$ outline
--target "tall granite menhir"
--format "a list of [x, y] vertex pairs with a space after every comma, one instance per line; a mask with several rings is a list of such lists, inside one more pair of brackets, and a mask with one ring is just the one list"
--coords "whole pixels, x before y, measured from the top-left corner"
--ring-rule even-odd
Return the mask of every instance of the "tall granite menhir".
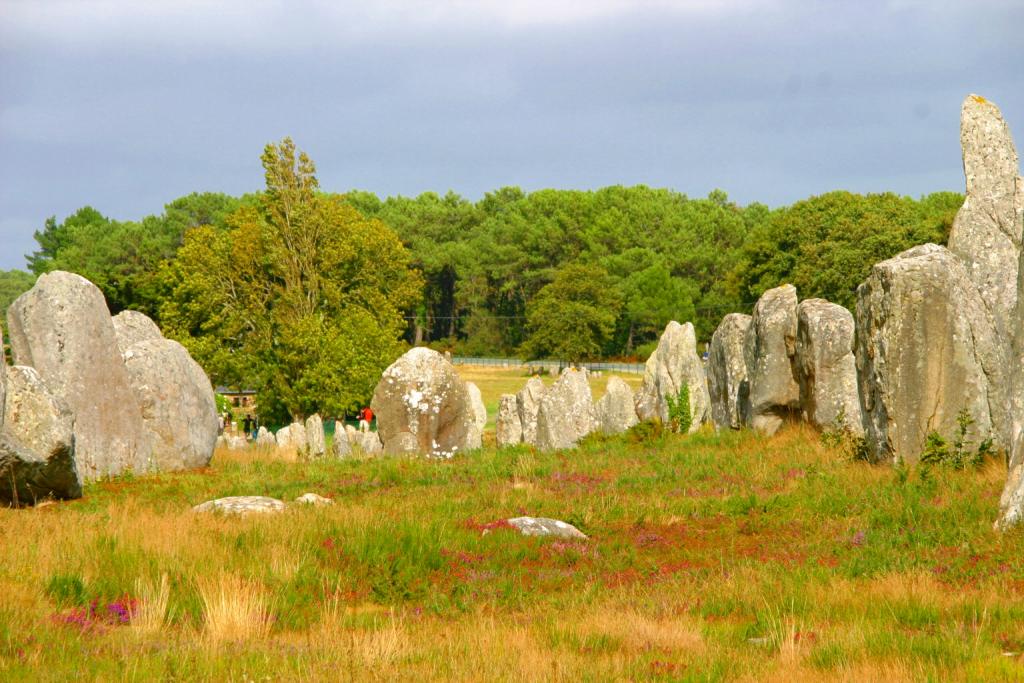
[[710, 344], [707, 370], [711, 407], [711, 415], [716, 427], [741, 428], [746, 418], [744, 413], [748, 399], [747, 374], [744, 353], [745, 338], [751, 321], [751, 316], [739, 313], [731, 313], [726, 315], [712, 336]]
[[797, 325], [797, 290], [788, 284], [765, 291], [755, 305], [745, 340], [744, 353], [747, 377], [748, 401], [745, 411], [750, 425], [758, 431], [767, 434], [774, 434], [786, 420], [798, 417], [800, 405], [800, 390], [795, 375], [793, 362], [796, 349]]
[[153, 469], [151, 439], [145, 428], [139, 402], [132, 390], [128, 374], [121, 356], [109, 310], [99, 289], [83, 277], [59, 271], [41, 275], [33, 288], [18, 298], [7, 311], [12, 352], [15, 364], [35, 368], [48, 390], [65, 401], [74, 416], [75, 457], [79, 473], [83, 480], [118, 474], [128, 469], [138, 473]]
[[997, 449], [1006, 449], [1008, 440], [1006, 374], [1006, 355], [988, 307], [959, 258], [942, 246], [926, 243], [875, 265], [857, 292], [856, 323], [856, 362], [866, 442], [874, 458], [912, 462], [918, 459], [932, 431], [951, 441], [955, 437], [959, 412], [966, 410], [973, 421], [968, 436], [976, 444], [989, 437]]
[[853, 348], [855, 325], [852, 314], [840, 305], [816, 298], [802, 301], [798, 307], [798, 330], [794, 361], [800, 392], [800, 400], [803, 416], [806, 421], [824, 429], [838, 428], [859, 436], [863, 431]]
[[692, 323], [681, 324], [675, 321], [670, 321], [661, 336], [658, 345], [647, 361], [642, 384], [634, 399], [638, 418], [643, 421], [658, 419], [667, 424], [670, 418], [668, 398], [676, 398], [685, 384], [688, 388], [691, 417], [690, 433], [697, 431], [709, 417], [711, 403], [704, 367], [696, 351], [695, 332]]
[[1024, 218], [1024, 180], [1020, 175], [1018, 156], [1008, 127], [996, 105], [982, 97], [971, 94], [964, 100], [961, 112], [961, 140], [966, 188], [965, 200], [954, 221], [948, 241], [949, 249], [965, 263], [968, 275], [979, 288], [983, 300], [990, 308], [996, 326], [1008, 347], [1014, 333], [1013, 314], [1017, 299], [1017, 281], [1022, 242], [1022, 222]]

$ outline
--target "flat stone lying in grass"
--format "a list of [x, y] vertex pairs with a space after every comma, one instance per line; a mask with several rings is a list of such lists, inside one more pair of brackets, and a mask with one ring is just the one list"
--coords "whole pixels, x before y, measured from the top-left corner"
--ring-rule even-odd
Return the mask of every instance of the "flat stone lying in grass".
[[584, 539], [589, 538], [572, 525], [562, 521], [549, 518], [523, 517], [507, 519], [508, 524], [517, 529], [525, 536], [553, 536], [563, 538], [571, 538]]
[[295, 499], [295, 503], [317, 506], [333, 505], [334, 501], [330, 499], [311, 492], [302, 495]]
[[193, 507], [193, 512], [218, 512], [226, 514], [236, 514], [243, 515], [251, 513], [270, 513], [281, 512], [286, 508], [285, 503], [277, 499], [261, 496], [233, 496], [213, 500], [202, 503]]

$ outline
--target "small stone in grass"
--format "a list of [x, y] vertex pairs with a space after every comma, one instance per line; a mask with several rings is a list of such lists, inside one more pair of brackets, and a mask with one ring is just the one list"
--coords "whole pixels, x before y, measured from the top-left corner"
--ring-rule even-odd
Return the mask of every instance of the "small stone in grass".
[[562, 521], [548, 518], [524, 517], [507, 519], [508, 524], [519, 530], [522, 535], [529, 536], [552, 536], [564, 538], [575, 538], [584, 539], [588, 537], [572, 525]]
[[318, 506], [334, 505], [334, 501], [328, 498], [310, 492], [302, 495], [295, 499], [296, 503]]
[[269, 513], [280, 512], [285, 509], [285, 504], [277, 499], [261, 496], [232, 496], [208, 501], [193, 507], [193, 512], [219, 512], [227, 514], [234, 514], [243, 515], [251, 513]]

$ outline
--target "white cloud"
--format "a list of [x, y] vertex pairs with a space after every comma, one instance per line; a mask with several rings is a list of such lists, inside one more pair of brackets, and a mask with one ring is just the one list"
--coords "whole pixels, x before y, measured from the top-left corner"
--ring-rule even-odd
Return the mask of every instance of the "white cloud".
[[261, 47], [269, 51], [313, 45], [324, 46], [340, 40], [385, 39], [428, 30], [470, 30], [474, 28], [515, 30], [551, 26], [563, 26], [654, 13], [666, 13], [696, 16], [720, 15], [778, 4], [775, 0], [379, 0], [375, 2], [308, 0], [301, 2], [271, 0], [0, 0], [0, 41], [9, 48], [39, 46], [70, 49], [106, 49], [129, 46], [166, 47], [216, 46], [229, 49]]

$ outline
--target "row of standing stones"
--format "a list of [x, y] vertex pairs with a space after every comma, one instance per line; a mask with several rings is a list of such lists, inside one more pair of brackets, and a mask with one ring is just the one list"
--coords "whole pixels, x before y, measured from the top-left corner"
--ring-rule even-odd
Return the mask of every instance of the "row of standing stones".
[[213, 390], [207, 375], [179, 343], [164, 338], [154, 322], [141, 313], [125, 311], [112, 318], [100, 289], [81, 276], [60, 271], [41, 275], [34, 287], [16, 300], [8, 309], [7, 322], [14, 365], [0, 367], [0, 501], [12, 505], [30, 505], [43, 498], [69, 499], [81, 496], [83, 482], [130, 472], [139, 473], [188, 469], [208, 465], [217, 436], [218, 422]]
[[[764, 292], [750, 315], [728, 314], [712, 337], [706, 366], [697, 353], [693, 325], [670, 322], [649, 361], [637, 396], [620, 378], [610, 378], [605, 396], [594, 403], [585, 371], [567, 369], [550, 389], [535, 377], [517, 394], [502, 396], [497, 417], [497, 444], [528, 443], [542, 449], [570, 448], [590, 432], [621, 433], [642, 420], [669, 420], [669, 399], [688, 387], [692, 431], [708, 421], [726, 429], [747, 426], [770, 435], [789, 419], [803, 419], [822, 427], [837, 425], [863, 438], [874, 460], [914, 462], [932, 431], [951, 438], [962, 410], [970, 414], [973, 440], [987, 439], [1008, 454], [1010, 470], [996, 527], [1004, 530], [1024, 519], [1024, 269], [1021, 264], [1024, 223], [1024, 187], [1012, 138], [996, 105], [973, 94], [963, 104], [960, 128], [967, 196], [955, 220], [947, 248], [928, 243], [876, 264], [857, 291], [856, 316], [841, 306], [817, 298], [799, 302], [794, 286], [786, 285]], [[208, 464], [217, 439], [217, 417], [210, 381], [181, 345], [164, 338], [152, 320], [130, 311], [111, 318], [101, 292], [83, 277], [59, 272], [45, 275], [8, 309], [8, 322], [14, 364], [0, 374], [0, 500], [22, 505], [43, 497], [79, 497], [82, 481], [125, 472], [168, 471]], [[487, 415], [477, 387], [461, 380], [448, 360], [429, 349], [415, 348], [385, 370], [370, 403], [378, 418], [378, 433], [342, 431], [334, 436], [332, 454], [342, 458], [354, 447], [369, 453], [421, 453], [440, 458], [480, 448]], [[257, 444], [297, 448], [316, 456], [327, 452], [322, 422], [317, 415], [271, 434], [262, 429]]]
[[[712, 336], [706, 365], [698, 355], [693, 325], [670, 322], [646, 365], [642, 386], [635, 397], [623, 380], [610, 377], [605, 395], [594, 403], [585, 371], [566, 369], [550, 389], [538, 378], [530, 379], [519, 393], [501, 396], [496, 424], [498, 446], [526, 443], [541, 449], [570, 448], [590, 432], [621, 433], [642, 420], [669, 420], [669, 400], [688, 387], [692, 432], [708, 421], [720, 428], [748, 427], [770, 435], [788, 420], [804, 420], [822, 428], [839, 428], [864, 439], [870, 457], [877, 461], [915, 462], [932, 432], [953, 439], [963, 410], [971, 417], [968, 437], [976, 443], [986, 440], [1008, 455], [1010, 469], [996, 526], [1005, 530], [1024, 519], [1024, 268], [1021, 263], [1024, 234], [1024, 185], [1013, 140], [997, 106], [982, 97], [970, 94], [962, 105], [961, 133], [967, 197], [952, 226], [948, 248], [933, 244], [915, 247], [873, 266], [866, 280], [858, 287], [855, 314], [841, 306], [818, 298], [799, 301], [795, 287], [786, 284], [763, 293], [750, 315], [729, 313]], [[417, 347], [387, 368], [372, 400], [385, 453], [420, 453], [443, 458], [480, 447], [482, 422], [476, 420], [472, 389], [442, 355]]]

